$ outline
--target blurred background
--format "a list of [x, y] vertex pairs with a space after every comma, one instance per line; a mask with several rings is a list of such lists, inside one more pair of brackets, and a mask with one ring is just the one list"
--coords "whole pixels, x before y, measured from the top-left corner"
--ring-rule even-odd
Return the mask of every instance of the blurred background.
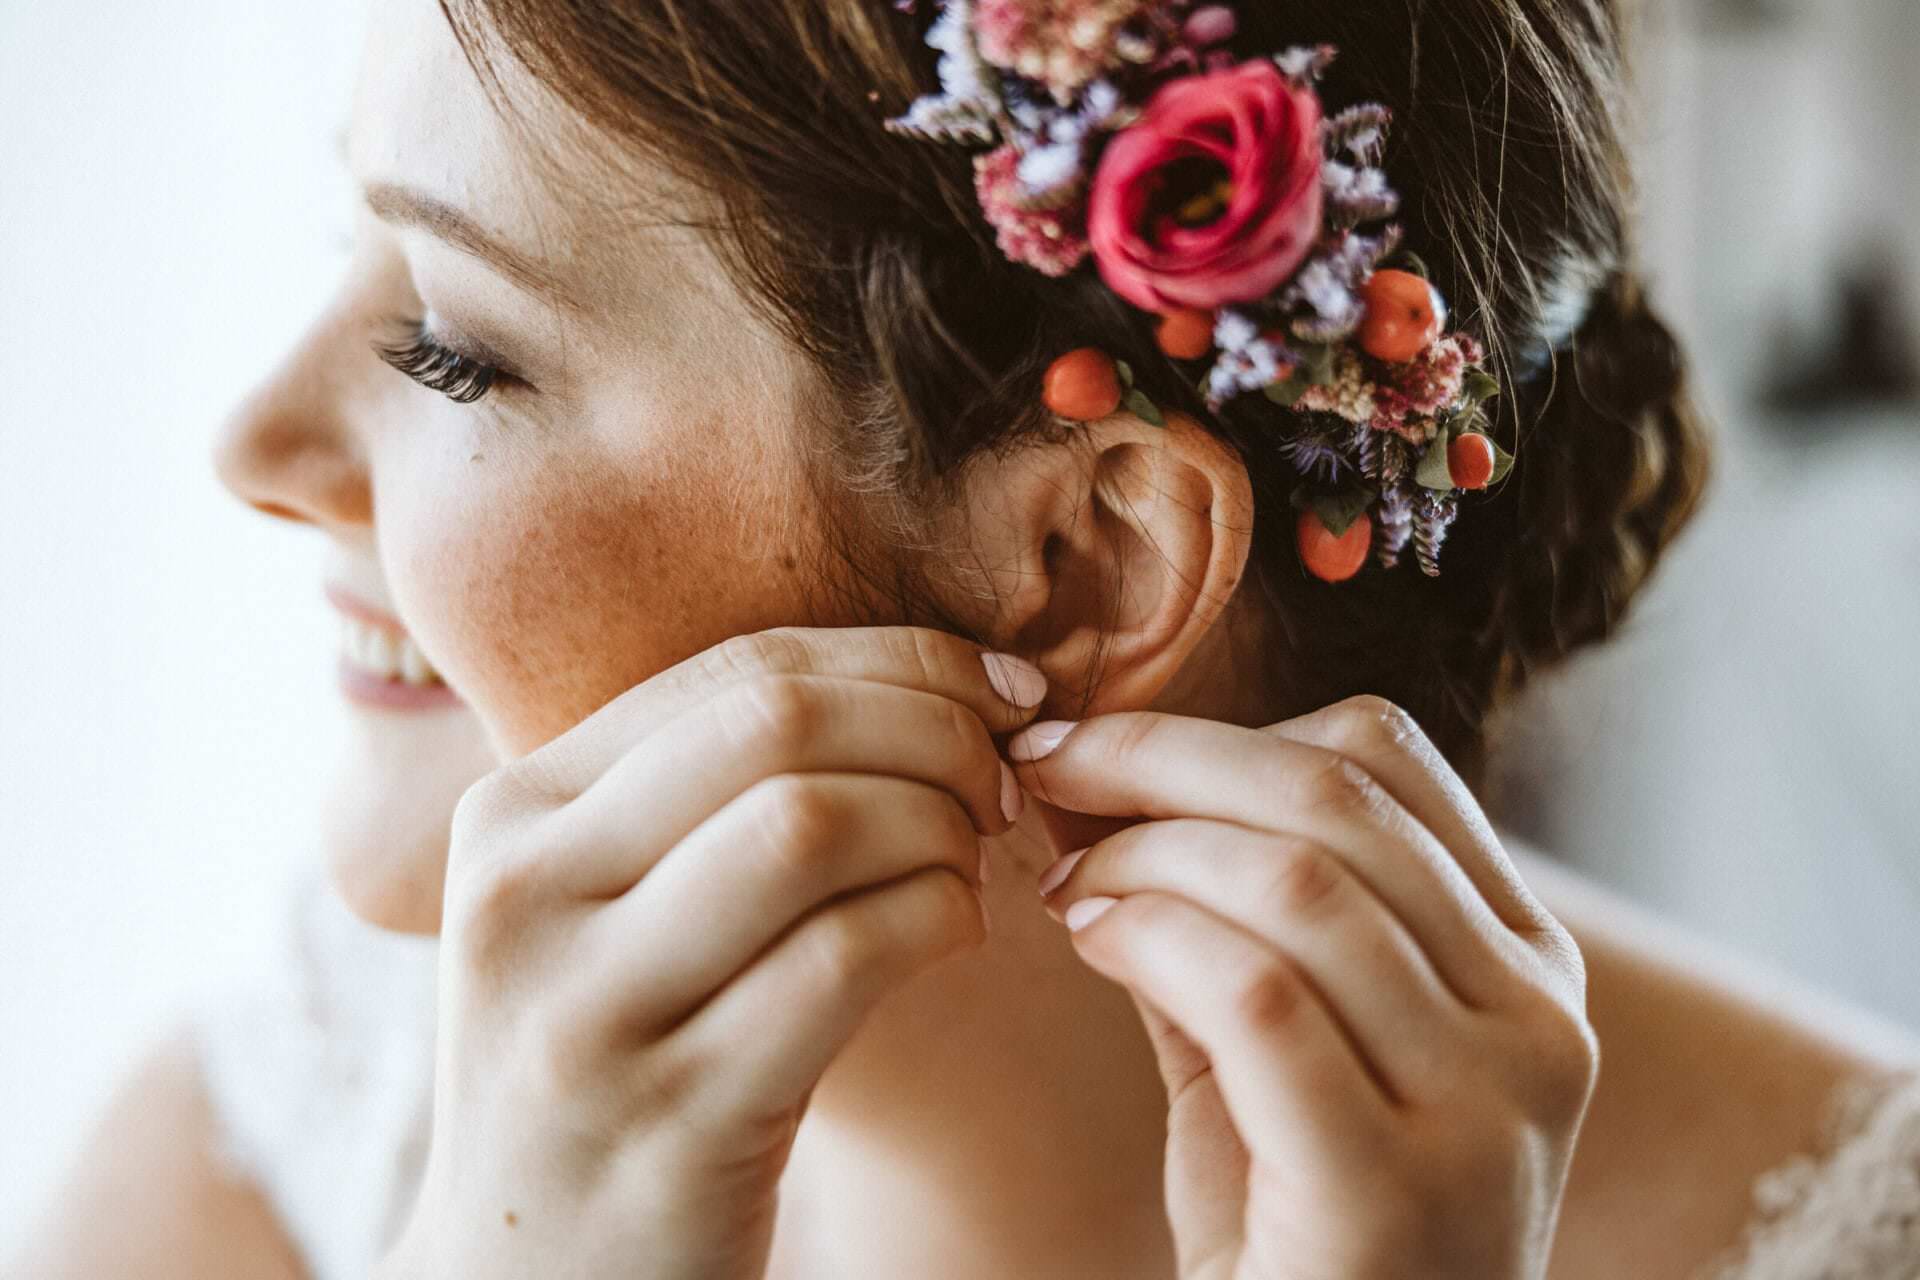
[[[359, 42], [351, 5], [202, 0], [185, 7], [98, 0], [84, 7], [0, 3], [0, 437], [12, 482], [0, 510], [0, 651], [14, 671], [0, 716], [0, 1135], [0, 1257], [11, 1251], [99, 1106], [132, 1060], [193, 1001], [266, 959], [287, 879], [312, 857], [322, 782], [347, 739], [333, 679], [337, 618], [320, 597], [321, 539], [245, 509], [215, 483], [208, 452], [222, 413], [300, 331], [343, 263], [352, 197], [335, 155]], [[1920, 521], [1902, 476], [1920, 473], [1920, 7], [1911, 0], [1667, 0], [1640, 15], [1638, 140], [1645, 258], [1657, 298], [1688, 341], [1721, 448], [1715, 488], [1618, 640], [1539, 687], [1512, 713], [1496, 770], [1496, 817], [1571, 864], [1684, 925], [1883, 1017], [1920, 1028], [1920, 663]]]

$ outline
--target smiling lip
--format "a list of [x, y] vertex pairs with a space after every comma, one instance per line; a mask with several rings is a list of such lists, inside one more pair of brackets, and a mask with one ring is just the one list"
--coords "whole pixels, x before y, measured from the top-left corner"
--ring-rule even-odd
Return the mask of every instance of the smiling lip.
[[347, 593], [344, 589], [331, 582], [323, 583], [323, 594], [338, 610], [369, 625], [380, 627], [402, 636], [409, 634], [406, 627], [399, 619], [372, 606]]
[[[412, 685], [361, 668], [342, 656], [336, 669], [342, 693], [359, 704], [390, 710], [424, 710], [465, 705], [463, 701], [442, 676], [436, 684]], [[401, 638], [409, 635], [405, 626], [395, 617], [363, 602], [332, 582], [325, 582], [322, 593], [339, 611], [365, 624], [384, 629]]]
[[358, 667], [342, 657], [338, 665], [339, 682], [342, 690], [349, 698], [362, 704], [392, 710], [421, 710], [465, 705], [463, 701], [451, 687], [444, 683], [417, 686], [386, 678]]

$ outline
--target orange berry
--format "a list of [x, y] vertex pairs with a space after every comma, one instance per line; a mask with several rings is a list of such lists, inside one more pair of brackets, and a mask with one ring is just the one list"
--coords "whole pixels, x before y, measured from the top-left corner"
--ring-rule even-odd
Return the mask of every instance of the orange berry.
[[1317, 512], [1309, 508], [1300, 512], [1296, 527], [1297, 544], [1304, 566], [1316, 576], [1328, 582], [1338, 582], [1352, 577], [1364, 564], [1371, 542], [1372, 519], [1364, 512], [1357, 516], [1339, 536], [1332, 534]]
[[1176, 359], [1193, 359], [1205, 355], [1213, 345], [1214, 316], [1211, 311], [1192, 309], [1176, 309], [1164, 313], [1156, 330], [1156, 341], [1163, 352]]
[[1360, 291], [1366, 309], [1359, 331], [1359, 344], [1364, 351], [1382, 361], [1400, 363], [1412, 360], [1439, 337], [1445, 322], [1445, 306], [1430, 282], [1411, 272], [1388, 269], [1375, 272]]
[[1495, 452], [1490, 438], [1479, 432], [1465, 432], [1452, 440], [1448, 447], [1447, 458], [1450, 477], [1455, 486], [1462, 489], [1475, 490], [1485, 488], [1491, 478], [1495, 464]]
[[1102, 418], [1114, 413], [1120, 404], [1121, 394], [1118, 373], [1112, 358], [1099, 348], [1083, 347], [1065, 353], [1050, 364], [1043, 378], [1043, 401], [1050, 410], [1063, 417], [1082, 421]]

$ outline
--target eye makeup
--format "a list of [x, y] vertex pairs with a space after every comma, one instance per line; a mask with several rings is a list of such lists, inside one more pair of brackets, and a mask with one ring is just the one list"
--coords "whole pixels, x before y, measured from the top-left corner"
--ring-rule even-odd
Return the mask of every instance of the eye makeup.
[[382, 361], [421, 385], [438, 392], [459, 403], [473, 403], [486, 395], [496, 383], [513, 378], [490, 360], [461, 352], [432, 333], [424, 319], [394, 322], [401, 331], [395, 338], [375, 341], [372, 349]]

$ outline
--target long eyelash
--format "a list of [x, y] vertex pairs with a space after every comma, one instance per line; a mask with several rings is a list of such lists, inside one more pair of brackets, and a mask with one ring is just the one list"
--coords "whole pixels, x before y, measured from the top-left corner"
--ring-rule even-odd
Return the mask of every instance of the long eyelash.
[[375, 342], [372, 347], [381, 360], [423, 386], [439, 392], [460, 403], [472, 403], [487, 393], [501, 373], [499, 367], [456, 353], [436, 340], [422, 322], [411, 322], [407, 337], [397, 342]]

